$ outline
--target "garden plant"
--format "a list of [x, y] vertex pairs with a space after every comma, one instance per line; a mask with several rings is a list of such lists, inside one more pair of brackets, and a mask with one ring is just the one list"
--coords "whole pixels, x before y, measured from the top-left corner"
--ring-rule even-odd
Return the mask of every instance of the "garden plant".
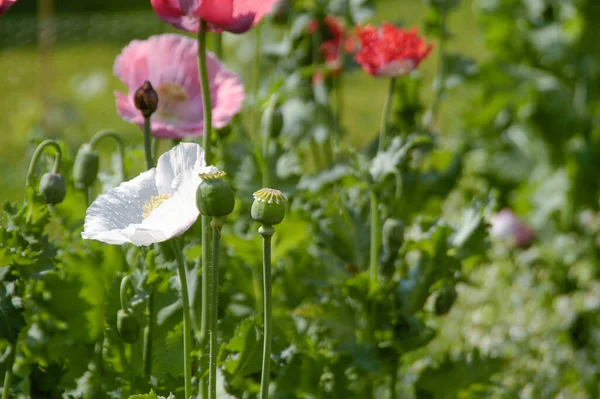
[[[7, 146], [18, 138], [27, 166], [1, 151], [3, 206], [0, 215], [0, 382], [3, 398], [185, 398], [334, 399], [571, 398], [600, 398], [600, 107], [600, 1], [590, 0], [139, 0], [121, 21], [128, 40], [110, 55], [111, 80], [70, 80], [79, 97], [72, 105], [57, 101], [60, 51], [61, 19], [80, 7], [86, 12], [129, 6], [126, 1], [57, 2], [41, 0], [0, 0], [0, 74], [1, 130], [6, 130]], [[35, 77], [16, 49], [20, 44], [35, 52], [38, 68], [35, 106], [10, 88]], [[94, 90], [115, 89], [109, 101], [94, 102]], [[136, 11], [152, 22], [134, 30]], [[35, 25], [34, 44], [26, 43], [30, 24]], [[105, 51], [89, 42], [79, 52]], [[84, 67], [67, 56], [68, 71]], [[108, 41], [110, 28], [99, 33]], [[84, 118], [75, 115], [87, 105]]]

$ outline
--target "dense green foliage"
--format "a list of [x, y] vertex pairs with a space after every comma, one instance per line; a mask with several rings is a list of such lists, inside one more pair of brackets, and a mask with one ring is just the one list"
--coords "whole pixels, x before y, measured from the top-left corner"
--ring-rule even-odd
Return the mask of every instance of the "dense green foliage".
[[[286, 217], [273, 236], [273, 315], [272, 398], [552, 398], [598, 398], [599, 393], [600, 223], [600, 131], [598, 123], [600, 92], [600, 4], [595, 0], [472, 0], [487, 52], [477, 60], [454, 47], [451, 20], [460, 0], [428, 0], [424, 32], [434, 41], [439, 59], [431, 57], [424, 62], [438, 65], [432, 96], [419, 71], [397, 81], [387, 149], [377, 154], [377, 139], [358, 149], [340, 139], [348, 133], [339, 114], [356, 111], [350, 106], [341, 109], [336, 97], [347, 93], [343, 78], [328, 75], [322, 84], [312, 85], [313, 74], [322, 63], [315, 51], [320, 38], [305, 34], [309, 19], [336, 13], [350, 25], [370, 19], [376, 5], [368, 1], [295, 2], [284, 28], [269, 20], [262, 30], [282, 40], [265, 44], [261, 88], [257, 99], [249, 98], [248, 110], [215, 139], [218, 161], [236, 192], [236, 207], [223, 226], [219, 301], [220, 389], [235, 398], [255, 398], [259, 391], [262, 343], [261, 247], [256, 224], [251, 218], [252, 193], [268, 182], [289, 196]], [[36, 182], [24, 192], [25, 201], [5, 204], [0, 233], [0, 374], [15, 357], [11, 391], [21, 397], [132, 397], [136, 398], [183, 397], [183, 336], [181, 291], [174, 254], [164, 247], [109, 246], [79, 238], [87, 204], [73, 181], [74, 156], [65, 145], [61, 171], [69, 183], [65, 201], [50, 208], [37, 191], [40, 178], [51, 166], [51, 157], [38, 168]], [[488, 237], [488, 224], [493, 214], [508, 206], [530, 224], [537, 235], [530, 246], [520, 247]], [[183, 236], [196, 345], [199, 337], [201, 229], [198, 223]], [[377, 285], [369, 274], [370, 198], [374, 192], [379, 197], [382, 238]], [[143, 328], [148, 325], [147, 307], [151, 293], [156, 315], [151, 376], [143, 375]], [[272, 131], [263, 117], [258, 134], [252, 127], [259, 119], [250, 109], [268, 110], [275, 102], [283, 117], [281, 131]], [[141, 141], [127, 147], [126, 171], [140, 170], [144, 156]], [[117, 184], [122, 176], [106, 172], [105, 162], [95, 193]], [[207, 359], [194, 354], [194, 385], [207, 368]], [[124, 304], [119, 296], [121, 279], [128, 274], [132, 283]], [[344, 74], [357, 67], [347, 58]], [[377, 126], [372, 126], [368, 138], [377, 136]]]

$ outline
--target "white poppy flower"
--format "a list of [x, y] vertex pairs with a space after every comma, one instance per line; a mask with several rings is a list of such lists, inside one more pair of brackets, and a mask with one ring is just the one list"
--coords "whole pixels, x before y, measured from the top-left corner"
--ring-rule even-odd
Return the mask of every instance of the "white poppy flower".
[[139, 246], [162, 242], [185, 232], [196, 220], [199, 213], [196, 206], [196, 190], [201, 180], [198, 175], [216, 170], [214, 167], [205, 165], [203, 148], [193, 143], [182, 143], [160, 156], [157, 167], [142, 173], [137, 177], [118, 186], [97, 197], [87, 210], [82, 237], [86, 239], [92, 239], [111, 244], [119, 244], [130, 243]]

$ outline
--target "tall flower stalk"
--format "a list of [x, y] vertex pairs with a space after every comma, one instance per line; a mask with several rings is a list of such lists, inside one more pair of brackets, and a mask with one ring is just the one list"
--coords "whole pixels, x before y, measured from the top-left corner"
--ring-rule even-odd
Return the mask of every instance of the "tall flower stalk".
[[272, 298], [271, 275], [271, 238], [275, 231], [273, 226], [282, 222], [285, 215], [285, 211], [287, 199], [280, 191], [268, 188], [264, 188], [254, 193], [254, 201], [251, 210], [251, 215], [253, 219], [261, 224], [257, 232], [262, 236], [263, 248], [263, 287], [264, 309], [263, 332], [264, 339], [263, 346], [260, 399], [268, 399], [269, 392], [272, 332]]
[[[212, 157], [211, 148], [212, 113], [210, 88], [208, 82], [208, 73], [206, 61], [206, 37], [207, 25], [206, 21], [201, 20], [197, 39], [198, 41], [198, 58], [199, 74], [202, 96], [204, 123], [203, 145], [205, 152], [205, 160], [209, 163]], [[202, 290], [201, 327], [200, 335], [201, 345], [201, 353], [205, 352], [207, 345], [207, 331], [210, 320], [210, 313], [212, 306], [209, 295], [209, 265], [210, 261], [208, 248], [210, 239], [208, 234], [209, 222], [209, 217], [203, 214], [201, 215], [201, 235], [202, 255], [201, 264], [202, 268], [201, 281]], [[208, 397], [208, 386], [206, 374], [200, 381], [200, 388], [203, 398]]]
[[[208, 399], [216, 399], [217, 369], [217, 356], [218, 352], [217, 339], [219, 273], [220, 255], [219, 256], [220, 234], [224, 217], [228, 215], [233, 211], [235, 203], [235, 197], [231, 186], [223, 179], [225, 172], [219, 171], [215, 169], [209, 173], [199, 174], [202, 181], [199, 185], [196, 192], [196, 204], [199, 211], [204, 217], [212, 217], [211, 226], [213, 230], [212, 266], [209, 271], [209, 284], [210, 302], [209, 309], [210, 317], [207, 329], [209, 340], [209, 385]], [[203, 247], [203, 252], [207, 252], [207, 247]]]

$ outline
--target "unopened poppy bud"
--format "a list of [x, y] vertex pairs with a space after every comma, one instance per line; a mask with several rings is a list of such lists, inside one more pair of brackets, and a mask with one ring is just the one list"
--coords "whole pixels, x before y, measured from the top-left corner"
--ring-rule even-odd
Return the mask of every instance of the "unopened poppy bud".
[[403, 222], [397, 219], [389, 218], [384, 222], [382, 230], [383, 241], [382, 244], [385, 249], [391, 252], [397, 252], [402, 245], [404, 237], [404, 226]]
[[271, 117], [271, 120], [269, 134], [271, 138], [277, 138], [281, 133], [284, 124], [284, 120], [282, 112], [280, 107], [276, 107], [272, 112], [266, 111], [263, 115], [263, 119], [262, 123], [266, 124], [267, 121], [264, 118]]
[[233, 190], [229, 184], [221, 178], [227, 173], [220, 171], [207, 174], [199, 174], [202, 181], [199, 185], [196, 192], [196, 202], [199, 212], [204, 215], [214, 217], [222, 217], [228, 215], [233, 211], [235, 203], [235, 196]]
[[444, 284], [439, 291], [434, 304], [434, 310], [437, 315], [442, 315], [448, 313], [457, 298], [457, 292], [455, 286], [448, 284]]
[[254, 193], [254, 201], [251, 210], [251, 215], [252, 219], [264, 225], [272, 226], [280, 223], [284, 220], [287, 199], [281, 191], [268, 188], [264, 188]]
[[121, 338], [125, 343], [134, 344], [138, 340], [140, 327], [139, 322], [135, 314], [125, 309], [120, 309], [117, 314], [117, 327], [119, 334]]
[[45, 201], [47, 205], [53, 205], [61, 203], [64, 199], [66, 194], [66, 183], [64, 178], [61, 174], [57, 173], [45, 173], [40, 180], [39, 191]]
[[134, 95], [134, 102], [137, 109], [139, 109], [146, 118], [153, 114], [157, 109], [159, 100], [158, 95], [154, 89], [149, 81], [145, 81], [143, 85], [138, 89], [136, 91]]
[[99, 154], [91, 148], [90, 144], [83, 144], [78, 151], [74, 161], [73, 172], [73, 177], [76, 187], [80, 189], [85, 189], [93, 185], [97, 177], [99, 169]]

